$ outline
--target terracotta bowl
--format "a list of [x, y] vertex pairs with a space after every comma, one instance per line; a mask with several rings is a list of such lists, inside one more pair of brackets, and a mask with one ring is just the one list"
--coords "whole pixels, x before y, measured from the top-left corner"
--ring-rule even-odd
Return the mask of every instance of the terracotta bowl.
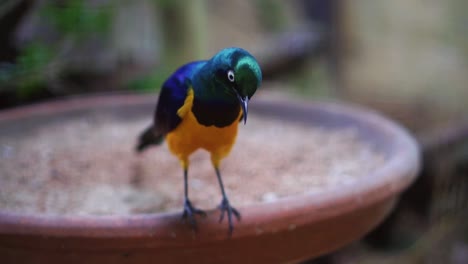
[[[226, 236], [226, 225], [218, 225], [218, 214], [210, 213], [205, 220], [199, 222], [199, 232], [195, 235], [180, 219], [180, 213], [145, 214], [122, 216], [69, 216], [29, 215], [0, 211], [0, 263], [165, 263], [272, 263], [293, 262], [308, 259], [334, 250], [361, 237], [382, 221], [392, 208], [401, 192], [415, 179], [419, 168], [419, 153], [417, 144], [405, 129], [373, 111], [340, 103], [299, 102], [288, 100], [263, 99], [259, 96], [252, 101], [249, 111], [283, 120], [289, 120], [338, 129], [351, 126], [356, 128], [360, 137], [372, 144], [387, 157], [384, 165], [369, 175], [364, 175], [351, 186], [331, 188], [322, 193], [286, 197], [270, 203], [260, 203], [239, 208], [243, 216], [242, 221], [237, 223], [232, 237]], [[88, 111], [111, 111], [117, 115], [134, 114], [151, 116], [156, 96], [146, 95], [113, 95], [72, 98], [0, 112], [0, 129], [10, 129], [48, 124], [46, 122]]]

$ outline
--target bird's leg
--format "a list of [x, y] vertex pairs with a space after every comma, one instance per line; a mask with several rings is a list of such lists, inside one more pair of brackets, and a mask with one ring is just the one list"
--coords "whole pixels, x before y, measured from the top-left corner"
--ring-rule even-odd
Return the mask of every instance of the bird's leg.
[[197, 228], [196, 222], [194, 216], [196, 214], [198, 214], [202, 216], [206, 216], [206, 214], [204, 211], [197, 208], [193, 206], [188, 197], [188, 170], [186, 166], [184, 166], [184, 209], [182, 217], [184, 220], [188, 220], [193, 229], [196, 230]]
[[218, 207], [221, 211], [219, 222], [221, 222], [224, 218], [225, 213], [227, 214], [229, 229], [229, 234], [232, 235], [233, 229], [233, 224], [232, 215], [234, 215], [239, 222], [241, 217], [241, 216], [239, 212], [233, 207], [230, 204], [224, 189], [224, 187], [221, 176], [218, 166], [215, 166], [215, 169], [216, 173], [219, 183], [222, 194], [222, 200], [219, 206]]

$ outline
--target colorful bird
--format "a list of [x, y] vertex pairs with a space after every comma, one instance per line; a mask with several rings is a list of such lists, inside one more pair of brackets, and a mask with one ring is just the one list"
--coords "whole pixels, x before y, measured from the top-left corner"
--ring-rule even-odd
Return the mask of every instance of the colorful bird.
[[183, 169], [184, 181], [184, 203], [183, 218], [188, 220], [194, 229], [196, 228], [195, 214], [206, 215], [205, 212], [192, 205], [188, 193], [188, 179], [189, 157], [194, 151], [201, 148], [207, 150], [211, 156], [211, 161], [217, 176], [222, 196], [222, 201], [218, 207], [221, 212], [220, 223], [227, 214], [230, 235], [233, 230], [233, 216], [240, 220], [240, 213], [230, 203], [225, 191], [219, 168], [221, 160], [227, 156], [235, 142], [238, 128], [238, 122], [247, 122], [248, 102], [262, 82], [261, 70], [255, 58], [244, 49], [233, 47], [222, 50], [209, 60], [191, 62], [177, 69], [165, 82], [160, 93], [154, 116], [153, 124], [142, 133], [136, 149], [140, 152], [149, 146], [159, 144], [165, 139], [171, 152], [178, 158]]

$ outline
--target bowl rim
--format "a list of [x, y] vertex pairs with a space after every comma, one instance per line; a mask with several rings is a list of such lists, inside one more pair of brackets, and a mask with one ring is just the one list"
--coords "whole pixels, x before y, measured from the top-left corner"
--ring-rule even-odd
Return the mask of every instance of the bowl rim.
[[[393, 153], [381, 168], [358, 179], [348, 189], [341, 186], [330, 186], [325, 192], [304, 194], [280, 198], [274, 202], [258, 203], [237, 208], [242, 212], [243, 220], [236, 223], [233, 237], [249, 236], [253, 234], [274, 233], [286, 228], [290, 229], [297, 226], [319, 221], [371, 205], [395, 196], [409, 186], [415, 179], [420, 167], [420, 150], [416, 141], [405, 128], [376, 112], [364, 107], [338, 101], [321, 102], [269, 97], [264, 99], [260, 96], [252, 103], [251, 110], [255, 104], [259, 107], [271, 105], [280, 109], [286, 107], [293, 111], [325, 111], [333, 115], [341, 115], [377, 128], [392, 140]], [[193, 240], [194, 233], [180, 220], [181, 212], [171, 212], [122, 216], [123, 215], [97, 216], [61, 216], [41, 214], [38, 215], [8, 212], [0, 210], [0, 234], [44, 235], [56, 237], [80, 237], [85, 238], [102, 237], [151, 238], [160, 237], [164, 240], [170, 239], [184, 241]], [[157, 94], [113, 94], [74, 96], [11, 109], [0, 112], [0, 122], [34, 116], [44, 116], [60, 112], [73, 111], [90, 107], [107, 107], [116, 106], [154, 104]], [[227, 225], [218, 223], [218, 214], [210, 210], [207, 218], [199, 221], [198, 241], [208, 241], [226, 238]], [[152, 113], [148, 113], [149, 120]]]

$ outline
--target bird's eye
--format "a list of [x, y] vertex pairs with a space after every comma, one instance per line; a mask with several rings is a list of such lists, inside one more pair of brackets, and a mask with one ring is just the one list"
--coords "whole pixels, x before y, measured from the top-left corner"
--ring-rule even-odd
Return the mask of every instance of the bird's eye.
[[230, 69], [227, 73], [227, 77], [230, 82], [234, 82], [235, 80], [235, 76], [233, 71], [231, 70]]

